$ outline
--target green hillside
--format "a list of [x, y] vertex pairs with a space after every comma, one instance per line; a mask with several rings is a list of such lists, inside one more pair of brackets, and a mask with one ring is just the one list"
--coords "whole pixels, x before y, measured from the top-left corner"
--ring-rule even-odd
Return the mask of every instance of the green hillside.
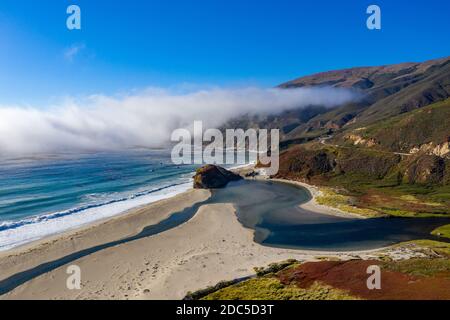
[[[435, 145], [440, 145], [450, 141], [450, 99], [419, 109], [382, 121], [377, 122], [364, 128], [351, 131], [354, 135], [359, 135], [366, 140], [370, 139], [374, 139], [376, 143], [376, 147], [393, 151], [404, 152], [409, 153], [412, 148], [431, 143]], [[344, 137], [348, 132], [340, 136]]]
[[287, 89], [307, 87], [316, 87], [330, 86], [351, 89], [359, 93], [363, 97], [358, 101], [339, 106], [330, 110], [321, 106], [311, 106], [307, 109], [302, 108], [281, 113], [275, 110], [269, 115], [250, 115], [235, 119], [224, 125], [224, 127], [257, 128], [279, 128], [281, 132], [281, 138], [284, 144], [288, 145], [314, 138], [331, 133], [339, 133], [345, 130], [367, 126], [378, 121], [402, 114], [450, 98], [450, 57], [428, 61], [421, 63], [406, 63], [393, 65], [372, 67], [362, 67], [325, 72], [296, 79], [280, 85], [279, 88]]

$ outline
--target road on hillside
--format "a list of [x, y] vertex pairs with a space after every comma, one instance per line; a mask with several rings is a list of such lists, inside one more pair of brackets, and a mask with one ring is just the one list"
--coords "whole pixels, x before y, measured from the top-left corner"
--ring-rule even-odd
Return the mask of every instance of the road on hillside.
[[[328, 136], [324, 137], [320, 137], [319, 140], [320, 143], [326, 146], [331, 146], [339, 148], [343, 148], [352, 149], [352, 147], [349, 147], [338, 145], [328, 143], [326, 142], [334, 137], [332, 136]], [[360, 149], [368, 150], [372, 151], [376, 151], [382, 153], [398, 155], [403, 156], [412, 156], [412, 154], [407, 153], [395, 152], [379, 150], [367, 148], [357, 147]]]

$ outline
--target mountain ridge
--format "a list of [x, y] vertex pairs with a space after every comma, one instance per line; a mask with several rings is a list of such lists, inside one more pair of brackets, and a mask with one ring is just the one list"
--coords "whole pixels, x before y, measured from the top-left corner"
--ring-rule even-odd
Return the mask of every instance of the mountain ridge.
[[354, 90], [364, 97], [358, 101], [349, 103], [330, 109], [319, 105], [282, 112], [273, 111], [270, 115], [248, 115], [229, 121], [224, 127], [280, 129], [280, 135], [283, 147], [289, 145], [312, 140], [323, 136], [357, 128], [363, 126], [444, 100], [450, 97], [450, 56], [421, 62], [412, 62], [389, 65], [365, 67], [348, 68], [340, 70], [328, 71], [302, 77], [280, 84], [278, 88], [289, 90], [295, 88], [329, 86]]
[[[278, 85], [279, 88], [299, 87], [304, 86], [330, 85], [334, 78], [335, 83], [331, 86], [340, 87], [344, 87], [348, 88], [355, 84], [356, 80], [363, 80], [382, 71], [391, 73], [416, 67], [423, 71], [434, 65], [444, 63], [450, 60], [450, 56], [441, 58], [433, 59], [422, 62], [408, 62], [396, 64], [390, 64], [378, 66], [364, 66], [339, 69], [316, 73], [311, 75], [300, 77]], [[352, 82], [336, 79], [337, 77], [348, 74], [359, 76], [359, 78]], [[320, 79], [325, 78], [324, 81]]]
[[450, 56], [421, 63], [405, 63], [393, 65], [366, 68], [362, 67], [325, 72], [296, 79], [278, 86], [287, 89], [292, 88], [329, 85], [334, 82], [333, 86], [351, 88], [366, 95], [362, 101], [341, 106], [320, 114], [299, 126], [286, 136], [286, 139], [296, 139], [316, 131], [318, 136], [327, 130], [338, 130], [370, 123], [426, 106], [432, 103], [444, 100], [450, 97]]
[[364, 93], [364, 98], [360, 101], [342, 105], [330, 110], [319, 111], [308, 119], [302, 122], [279, 115], [276, 120], [281, 130], [289, 126], [290, 132], [283, 131], [280, 158], [280, 170], [276, 178], [302, 181], [320, 186], [326, 190], [321, 200], [324, 204], [369, 216], [402, 216], [415, 217], [448, 216], [450, 207], [450, 57], [418, 63], [409, 63], [387, 66], [364, 68], [356, 68], [332, 71], [295, 79], [279, 86], [287, 90], [300, 87], [329, 86], [349, 88]]

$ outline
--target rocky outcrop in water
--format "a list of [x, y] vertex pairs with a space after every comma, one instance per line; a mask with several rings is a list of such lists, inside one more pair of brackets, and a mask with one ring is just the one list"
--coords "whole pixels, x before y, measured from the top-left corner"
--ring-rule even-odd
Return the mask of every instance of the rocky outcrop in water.
[[211, 189], [224, 188], [229, 182], [233, 181], [237, 181], [243, 179], [240, 175], [236, 174], [221, 167], [213, 165], [206, 165], [196, 171], [196, 175], [194, 177], [194, 189]]

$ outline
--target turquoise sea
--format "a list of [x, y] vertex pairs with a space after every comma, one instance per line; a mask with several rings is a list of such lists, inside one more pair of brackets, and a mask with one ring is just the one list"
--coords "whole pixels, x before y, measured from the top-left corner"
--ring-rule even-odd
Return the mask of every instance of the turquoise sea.
[[135, 207], [173, 196], [190, 188], [192, 175], [196, 167], [192, 165], [178, 166], [171, 163], [170, 150], [116, 152], [75, 155], [48, 155], [37, 158], [0, 160], [0, 250], [4, 250], [15, 246], [88, 223], [113, 216]]
[[[25, 243], [123, 213], [130, 209], [176, 195], [192, 188], [192, 177], [197, 165], [173, 165], [169, 150], [115, 152], [78, 155], [51, 156], [29, 159], [0, 160], [0, 251], [9, 249]], [[429, 234], [435, 227], [449, 223], [447, 219], [346, 219], [299, 210], [298, 205], [308, 200], [310, 196], [306, 189], [278, 183], [246, 181], [230, 185], [222, 190], [215, 190], [212, 197], [206, 203], [231, 203], [236, 206], [238, 219], [244, 226], [255, 230], [255, 241], [269, 246], [321, 250], [358, 250], [371, 249], [409, 240], [434, 238]], [[167, 225], [174, 226], [184, 221], [175, 214], [173, 219], [149, 229], [166, 230]], [[192, 211], [180, 216], [192, 217], [197, 206]]]

